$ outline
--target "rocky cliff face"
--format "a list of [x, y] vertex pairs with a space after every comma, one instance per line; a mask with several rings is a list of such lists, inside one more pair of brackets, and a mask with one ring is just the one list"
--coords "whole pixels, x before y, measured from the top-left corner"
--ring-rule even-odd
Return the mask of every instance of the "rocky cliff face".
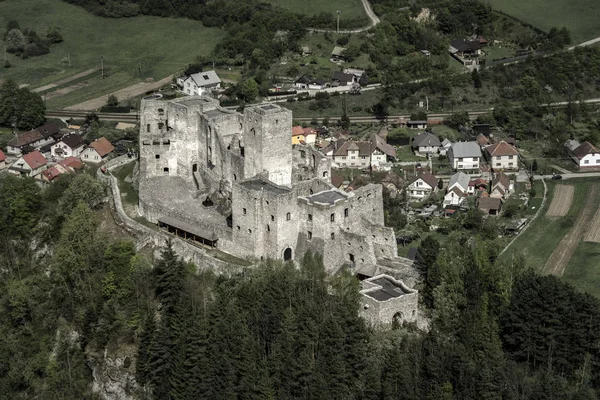
[[99, 395], [101, 399], [108, 400], [134, 400], [138, 398], [136, 394], [140, 388], [135, 379], [135, 360], [130, 355], [126, 355], [127, 351], [112, 355], [108, 355], [106, 349], [104, 354], [94, 354], [89, 356], [88, 361], [89, 365], [92, 370], [93, 378], [92, 391]]

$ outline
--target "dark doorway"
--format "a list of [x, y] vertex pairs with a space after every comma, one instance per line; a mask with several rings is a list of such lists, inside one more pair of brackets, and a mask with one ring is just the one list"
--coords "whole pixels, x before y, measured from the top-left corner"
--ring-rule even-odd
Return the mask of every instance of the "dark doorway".
[[210, 198], [208, 197], [203, 201], [202, 205], [205, 207], [212, 207], [214, 204]]
[[288, 261], [292, 260], [292, 249], [290, 248], [286, 248], [284, 252], [284, 261]]
[[397, 329], [401, 327], [404, 319], [402, 312], [399, 312], [395, 313], [392, 319], [392, 329]]
[[193, 164], [192, 168], [193, 172], [197, 172], [198, 168], [197, 169], [197, 164]]

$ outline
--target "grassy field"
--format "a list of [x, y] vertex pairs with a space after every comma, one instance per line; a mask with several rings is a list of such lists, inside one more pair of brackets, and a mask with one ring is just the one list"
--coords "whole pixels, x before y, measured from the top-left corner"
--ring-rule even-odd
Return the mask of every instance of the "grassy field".
[[[1, 70], [0, 79], [13, 78], [19, 83], [35, 88], [60, 80], [92, 68], [100, 68], [100, 57], [103, 55], [106, 78], [100, 79], [99, 72], [77, 81], [85, 86], [67, 94], [47, 100], [49, 108], [56, 108], [81, 102], [151, 78], [157, 80], [179, 71], [198, 54], [209, 54], [225, 33], [218, 29], [204, 27], [200, 22], [184, 19], [141, 17], [122, 19], [112, 19], [97, 17], [80, 8], [58, 0], [7, 0], [0, 2], [0, 28], [4, 29], [8, 20], [17, 20], [22, 28], [34, 28], [40, 36], [44, 35], [50, 23], [61, 28], [64, 41], [51, 47], [50, 54], [23, 60], [12, 55], [8, 55], [13, 68]], [[64, 62], [70, 54], [71, 66]]]
[[[541, 214], [502, 257], [508, 259], [514, 254], [523, 254], [529, 266], [537, 270], [541, 270], [555, 248], [565, 235], [571, 230], [577, 217], [585, 202], [591, 181], [597, 182], [597, 178], [569, 180], [560, 183], [575, 186], [574, 198], [568, 213], [565, 217], [551, 219], [544, 216], [551, 202], [556, 182], [548, 182], [549, 192], [547, 202]], [[600, 269], [596, 268], [600, 263], [600, 244], [594, 243], [580, 242], [564, 273], [563, 278], [577, 287], [596, 296], [600, 296]], [[540, 194], [540, 189], [536, 184], [536, 191]]]
[[560, 0], [531, 0], [527, 1], [517, 0], [491, 0], [491, 5], [495, 8], [548, 32], [553, 27], [560, 27], [564, 26], [570, 30], [572, 39], [575, 44], [600, 36], [600, 19], [597, 12], [598, 0], [575, 0], [568, 2]]
[[[366, 16], [361, 0], [331, 0], [327, 1], [317, 0], [306, 0], [302, 1], [292, 0], [266, 0], [271, 4], [276, 5], [291, 11], [307, 15], [315, 15], [323, 12], [335, 15], [337, 10], [341, 11], [340, 16], [340, 20], [345, 19], [349, 19]], [[335, 29], [335, 21], [332, 21], [332, 29]]]
[[580, 289], [593, 295], [600, 297], [600, 267], [600, 244], [591, 242], [581, 242], [570, 261], [564, 274], [563, 279], [571, 283]]

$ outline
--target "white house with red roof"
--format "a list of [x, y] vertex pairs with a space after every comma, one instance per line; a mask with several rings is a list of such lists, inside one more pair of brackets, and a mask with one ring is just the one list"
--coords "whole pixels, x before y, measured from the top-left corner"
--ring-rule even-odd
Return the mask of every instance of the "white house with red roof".
[[502, 170], [519, 171], [519, 166], [518, 159], [519, 153], [517, 149], [504, 141], [499, 142], [485, 147], [485, 151], [488, 156], [489, 163], [493, 170]]
[[43, 171], [47, 168], [47, 161], [45, 157], [39, 151], [36, 151], [26, 154], [13, 163], [9, 168], [9, 173], [20, 176], [24, 176], [33, 177], [37, 175]]
[[93, 142], [81, 153], [80, 158], [83, 162], [95, 163], [99, 163], [105, 160], [112, 151], [114, 151], [114, 147], [106, 138], [102, 137]]

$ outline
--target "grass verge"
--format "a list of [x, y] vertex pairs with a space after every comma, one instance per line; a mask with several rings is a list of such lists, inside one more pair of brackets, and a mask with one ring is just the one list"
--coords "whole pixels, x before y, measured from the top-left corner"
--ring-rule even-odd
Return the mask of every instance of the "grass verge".
[[[306, 0], [302, 1], [294, 0], [267, 0], [269, 3], [294, 12], [306, 15], [316, 15], [320, 13], [330, 13], [335, 16], [337, 10], [340, 10], [340, 20], [351, 19], [366, 16], [361, 0], [331, 0], [327, 1], [317, 0]], [[332, 25], [331, 29], [335, 29], [335, 21], [332, 21]]]
[[581, 242], [577, 248], [566, 269], [563, 275], [563, 279], [577, 287], [581, 290], [595, 296], [600, 297], [600, 268], [596, 268], [600, 265], [600, 243], [586, 242]]

